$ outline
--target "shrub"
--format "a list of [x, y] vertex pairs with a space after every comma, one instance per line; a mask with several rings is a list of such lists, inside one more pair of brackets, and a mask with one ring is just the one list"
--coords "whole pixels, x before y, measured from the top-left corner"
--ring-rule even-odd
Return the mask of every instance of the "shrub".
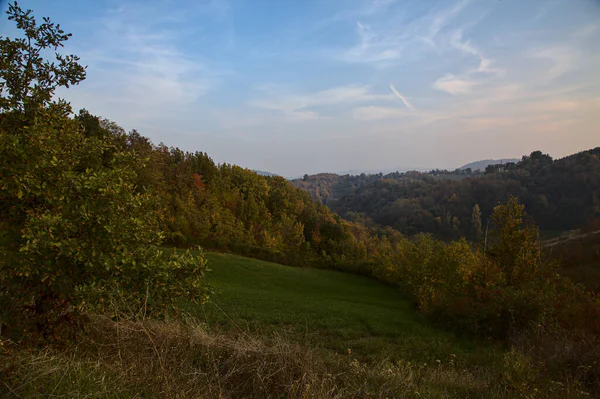
[[[113, 296], [126, 297], [135, 303], [143, 303], [147, 311], [162, 311], [174, 303], [179, 294], [200, 302], [207, 298], [203, 278], [206, 263], [201, 255], [167, 253], [157, 248], [164, 236], [160, 231], [156, 198], [135, 186], [136, 176], [133, 165], [142, 162], [134, 153], [121, 152], [107, 138], [85, 136], [79, 121], [71, 117], [71, 107], [63, 101], [51, 101], [55, 87], [79, 83], [84, 77], [84, 70], [73, 56], [57, 56], [58, 65], [43, 59], [39, 51], [48, 48], [57, 50], [69, 36], [48, 20], [38, 27], [30, 11], [23, 12], [15, 3], [9, 7], [8, 15], [25, 34], [27, 39], [1, 39], [0, 44], [2, 59], [0, 71], [1, 93], [0, 112], [0, 159], [4, 160], [0, 173], [0, 294], [2, 332], [19, 340], [32, 331], [46, 338], [61, 338], [56, 326], [73, 324], [86, 310], [103, 310], [107, 301]], [[29, 39], [33, 45], [24, 45]]]

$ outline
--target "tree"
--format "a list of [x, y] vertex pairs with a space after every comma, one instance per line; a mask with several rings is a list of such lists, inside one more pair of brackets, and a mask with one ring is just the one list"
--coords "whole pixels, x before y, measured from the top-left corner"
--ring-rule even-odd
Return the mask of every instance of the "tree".
[[48, 18], [44, 18], [44, 23], [38, 25], [30, 10], [24, 11], [16, 3], [10, 4], [7, 12], [9, 20], [14, 21], [19, 29], [23, 31], [25, 37], [13, 39], [0, 37], [0, 113], [14, 110], [27, 111], [50, 102], [57, 87], [68, 87], [77, 84], [85, 79], [85, 68], [78, 63], [79, 57], [72, 55], [64, 56], [55, 52], [56, 62], [50, 62], [43, 57], [43, 53], [49, 49], [56, 52], [71, 35], [64, 32], [59, 25], [55, 25]]
[[497, 264], [504, 274], [508, 285], [519, 285], [540, 278], [543, 274], [544, 265], [541, 260], [538, 227], [527, 222], [524, 207], [516, 197], [511, 196], [506, 204], [501, 204], [495, 207], [490, 219], [491, 223], [490, 240], [488, 254]]
[[478, 204], [475, 204], [472, 211], [471, 222], [473, 230], [476, 240], [480, 239], [482, 235], [482, 228], [481, 213], [480, 208]]
[[20, 340], [28, 333], [37, 333], [45, 338], [57, 337], [72, 331], [71, 327], [86, 311], [107, 311], [110, 303], [118, 299], [150, 313], [164, 312], [182, 295], [193, 301], [204, 301], [208, 292], [204, 285], [205, 259], [190, 253], [167, 253], [159, 248], [163, 235], [159, 227], [158, 202], [151, 192], [136, 189], [136, 175], [134, 166], [144, 163], [134, 152], [126, 152], [116, 147], [110, 134], [88, 134], [96, 121], [84, 113], [73, 119], [70, 105], [62, 100], [54, 101], [51, 97], [57, 87], [66, 87], [83, 79], [83, 67], [78, 66], [76, 57], [57, 56], [59, 66], [41, 59], [41, 49], [58, 48], [68, 36], [47, 19], [38, 27], [30, 11], [23, 12], [15, 2], [9, 7], [8, 14], [24, 32], [26, 39], [0, 38], [0, 51], [3, 55], [0, 74], [3, 81], [0, 111], [0, 157], [3, 163], [0, 171], [0, 331]]

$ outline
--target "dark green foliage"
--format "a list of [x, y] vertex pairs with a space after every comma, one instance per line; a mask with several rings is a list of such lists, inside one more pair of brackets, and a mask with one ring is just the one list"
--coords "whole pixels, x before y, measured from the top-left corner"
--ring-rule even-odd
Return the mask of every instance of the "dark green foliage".
[[528, 212], [542, 230], [564, 231], [581, 227], [599, 215], [598, 199], [600, 195], [600, 147], [556, 160], [538, 150], [525, 157], [520, 162], [489, 166], [484, 175], [467, 171], [443, 172], [445, 171], [394, 173], [383, 176], [376, 175], [342, 176], [323, 174], [295, 180], [293, 185], [308, 191], [314, 199], [320, 201], [344, 217], [355, 220], [358, 214], [383, 226], [390, 226], [405, 234], [428, 232], [439, 238], [449, 240], [465, 236], [475, 240], [477, 232], [472, 223], [472, 209], [475, 204], [479, 205], [485, 228], [486, 218], [499, 202], [504, 202], [513, 194], [525, 205]]
[[143, 161], [135, 152], [125, 151], [117, 145], [119, 136], [105, 128], [98, 129], [98, 121], [83, 111], [78, 118], [71, 118], [71, 107], [62, 100], [52, 101], [51, 95], [57, 87], [76, 83], [84, 78], [83, 68], [76, 63], [77, 57], [58, 57], [58, 66], [43, 60], [39, 52], [48, 47], [56, 49], [68, 36], [46, 18], [43, 25], [37, 26], [30, 11], [24, 12], [15, 4], [10, 6], [8, 14], [25, 33], [26, 39], [1, 39], [0, 51], [11, 56], [4, 58], [1, 70], [3, 97], [0, 110], [0, 158], [3, 162], [0, 174], [0, 329], [18, 341], [30, 333], [38, 333], [44, 338], [62, 339], [70, 327], [86, 310], [106, 311], [111, 300], [122, 300], [149, 313], [165, 311], [180, 295], [199, 302], [207, 299], [202, 279], [205, 263], [201, 255], [166, 253], [158, 248], [163, 239], [157, 205], [159, 199], [151, 193], [137, 188], [138, 170], [143, 169]]
[[56, 53], [56, 62], [50, 62], [44, 58], [43, 54], [47, 49], [55, 51], [64, 46], [63, 42], [67, 41], [71, 34], [67, 34], [58, 26], [45, 17], [43, 23], [38, 25], [30, 10], [24, 11], [14, 2], [7, 11], [8, 19], [15, 22], [18, 29], [23, 32], [24, 37], [15, 39], [7, 38], [0, 38], [0, 112], [10, 112], [14, 110], [31, 112], [37, 107], [45, 105], [50, 102], [57, 87], [67, 87], [77, 84], [85, 79], [85, 68], [78, 63], [79, 57], [72, 55], [65, 56]]

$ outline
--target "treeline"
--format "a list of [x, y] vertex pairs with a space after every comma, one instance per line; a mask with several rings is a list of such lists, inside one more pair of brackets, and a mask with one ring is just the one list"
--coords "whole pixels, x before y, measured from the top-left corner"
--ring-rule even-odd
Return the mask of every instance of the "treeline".
[[[450, 242], [435, 239], [429, 233], [412, 236], [383, 237], [370, 257], [370, 273], [378, 279], [394, 285], [411, 298], [418, 310], [432, 322], [465, 334], [502, 340], [509, 344], [514, 363], [519, 364], [519, 371], [510, 376], [523, 395], [535, 390], [536, 385], [559, 381], [577, 388], [577, 395], [600, 396], [600, 297], [559, 273], [559, 263], [547, 257], [547, 249], [540, 245], [538, 228], [533, 224], [516, 197], [510, 197], [506, 203], [497, 205], [490, 216], [487, 239], [481, 240], [474, 247], [463, 238]], [[583, 275], [580, 271], [573, 273], [573, 277]]]
[[[61, 55], [58, 51], [71, 36], [47, 19], [39, 26], [30, 10], [23, 10], [15, 2], [9, 6], [8, 15], [22, 32], [24, 37], [0, 39], [0, 227], [0, 334], [18, 341], [28, 338], [64, 339], [87, 313], [111, 311], [116, 303], [143, 310], [144, 315], [160, 315], [170, 312], [182, 300], [204, 302], [210, 293], [204, 283], [205, 262], [201, 252], [169, 251], [165, 247], [191, 247], [199, 244], [205, 248], [223, 250], [288, 264], [327, 267], [367, 274], [367, 248], [377, 243], [378, 237], [357, 224], [347, 222], [281, 177], [266, 177], [233, 165], [217, 165], [204, 152], [188, 153], [161, 145], [155, 145], [136, 131], [126, 132], [115, 123], [97, 117], [84, 110], [75, 115], [68, 102], [54, 97], [56, 88], [74, 86], [85, 79], [85, 70], [75, 55]], [[55, 51], [55, 59], [45, 58]]]
[[450, 240], [465, 236], [472, 239], [477, 237], [478, 231], [473, 222], [473, 208], [477, 204], [483, 217], [483, 225], [487, 224], [487, 217], [499, 202], [505, 202], [511, 194], [519, 198], [542, 231], [542, 235], [580, 228], [600, 217], [600, 147], [556, 160], [538, 150], [522, 158], [520, 162], [488, 166], [484, 174], [474, 173], [469, 170], [395, 173], [384, 175], [337, 176], [332, 174], [309, 176], [293, 181], [296, 186], [309, 192], [313, 198], [320, 201], [345, 218], [390, 227], [409, 235], [428, 231], [440, 239]]
[[344, 220], [281, 177], [259, 175], [252, 171], [228, 164], [216, 165], [206, 153], [188, 153], [161, 145], [156, 146], [134, 131], [126, 134], [114, 124], [81, 111], [77, 119], [85, 122], [87, 134], [100, 134], [146, 161], [137, 172], [139, 190], [152, 192], [159, 199], [162, 220], [171, 244], [183, 246], [200, 244], [206, 248], [224, 250], [288, 264], [319, 266], [370, 275], [404, 289], [424, 313], [435, 312], [437, 320], [446, 319], [449, 324], [458, 323], [461, 330], [480, 335], [506, 338], [513, 331], [520, 331], [549, 316], [550, 308], [564, 306], [550, 297], [559, 290], [557, 284], [573, 293], [581, 291], [556, 275], [557, 265], [545, 259], [541, 251], [538, 230], [516, 198], [511, 195], [503, 205], [496, 203], [488, 217], [489, 221], [487, 243], [474, 246], [462, 238], [447, 244], [421, 232], [411, 238], [389, 228], [371, 228]]
[[324, 205], [314, 202], [307, 193], [294, 187], [288, 180], [278, 176], [264, 176], [235, 165], [217, 164], [204, 152], [185, 152], [177, 148], [169, 148], [163, 144], [155, 145], [136, 131], [126, 132], [116, 124], [82, 110], [76, 118], [84, 128], [84, 134], [88, 137], [99, 137], [110, 142], [120, 151], [129, 153], [140, 161], [133, 166], [136, 177], [136, 191], [152, 193], [160, 205], [160, 219], [169, 244], [181, 247], [200, 245], [208, 249], [232, 252], [293, 265], [316, 265], [324, 267], [351, 269], [358, 271], [366, 259], [365, 239], [370, 235], [366, 228], [343, 220]]

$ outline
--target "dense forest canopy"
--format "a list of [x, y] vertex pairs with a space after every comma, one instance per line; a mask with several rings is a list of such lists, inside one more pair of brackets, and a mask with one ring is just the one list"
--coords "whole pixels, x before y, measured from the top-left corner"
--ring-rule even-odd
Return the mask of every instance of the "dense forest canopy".
[[395, 173], [384, 175], [339, 176], [334, 174], [321, 174], [294, 180], [294, 185], [309, 192], [312, 198], [325, 204], [347, 219], [391, 227], [405, 234], [428, 232], [445, 239], [455, 239], [461, 236], [473, 238], [477, 235], [472, 218], [474, 206], [478, 205], [485, 223], [494, 206], [513, 195], [519, 198], [542, 231], [564, 231], [582, 227], [600, 216], [600, 146], [593, 149], [555, 160], [539, 151], [534, 152], [515, 163], [488, 165], [484, 174], [468, 170]]

